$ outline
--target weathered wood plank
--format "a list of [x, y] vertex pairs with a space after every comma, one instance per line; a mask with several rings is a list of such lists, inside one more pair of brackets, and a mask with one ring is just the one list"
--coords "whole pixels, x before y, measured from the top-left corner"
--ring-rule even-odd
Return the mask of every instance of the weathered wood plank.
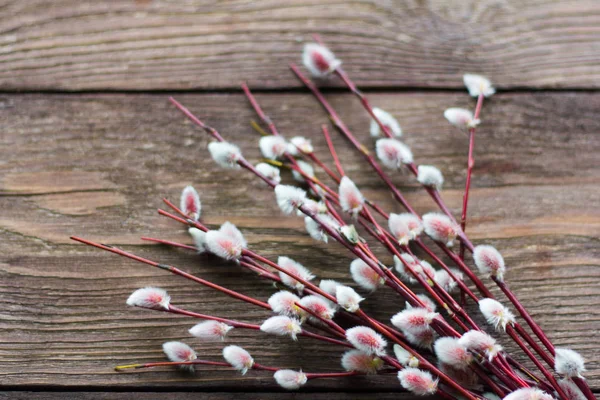
[[[173, 264], [223, 285], [266, 300], [273, 287], [218, 260], [142, 244], [138, 237], [145, 234], [189, 241], [181, 227], [157, 217], [155, 210], [164, 194], [175, 199], [182, 186], [192, 182], [202, 193], [206, 223], [215, 224], [229, 220], [241, 226], [253, 248], [270, 257], [284, 253], [309, 265], [317, 275], [349, 282], [347, 270], [349, 259], [340, 246], [315, 244], [304, 233], [300, 219], [281, 217], [270, 193], [248, 175], [236, 172], [218, 172], [206, 152], [207, 139], [184, 120], [162, 95], [5, 95], [0, 116], [6, 123], [1, 137], [0, 163], [0, 291], [5, 304], [0, 320], [0, 384], [23, 388], [52, 386], [188, 387], [197, 390], [214, 390], [275, 388], [268, 374], [250, 374], [243, 377], [219, 368], [203, 368], [195, 378], [170, 370], [151, 370], [130, 374], [115, 374], [111, 368], [119, 363], [162, 359], [160, 345], [164, 340], [183, 339], [195, 345], [185, 332], [195, 321], [126, 308], [123, 301], [133, 289], [147, 285], [163, 286], [172, 294], [174, 303], [201, 312], [258, 322], [268, 314], [217, 295], [166, 273], [71, 243], [67, 237], [73, 234], [121, 245], [146, 256]], [[594, 117], [600, 103], [598, 94], [499, 95], [484, 106], [483, 123], [478, 133], [470, 234], [478, 243], [484, 240], [503, 250], [510, 268], [506, 278], [556, 344], [580, 350], [589, 360], [587, 377], [595, 388], [600, 388], [599, 337], [585, 333], [600, 330], [598, 277], [600, 269], [598, 194], [599, 123]], [[450, 105], [472, 106], [465, 95], [435, 94], [372, 95], [372, 101], [399, 116], [417, 160], [440, 166], [448, 179], [444, 195], [453, 211], [458, 211], [464, 176], [466, 139], [443, 121], [440, 113]], [[338, 368], [340, 349], [303, 340], [297, 343], [237, 330], [229, 341], [247, 347], [261, 363], [324, 371]], [[241, 95], [184, 95], [179, 99], [242, 147], [250, 160], [258, 160], [257, 137], [247, 124], [254, 117]], [[327, 119], [308, 95], [261, 95], [258, 99], [287, 136], [302, 134], [312, 137], [321, 157], [327, 155], [318, 127]], [[400, 210], [340, 137], [333, 136], [349, 175], [386, 209]], [[393, 376], [310, 383], [313, 390], [398, 390], [397, 380]], [[368, 120], [351, 96], [329, 96], [361, 138], [367, 139]], [[365, 301], [365, 308], [385, 320], [402, 306], [391, 292], [382, 290]], [[435, 208], [411, 178], [399, 175], [395, 178], [421, 213]], [[206, 358], [219, 358], [220, 345], [199, 345], [199, 350]]]
[[147, 1], [35, 0], [7, 2], [0, 9], [0, 87], [6, 90], [193, 89], [238, 88], [241, 81], [248, 81], [252, 86], [265, 88], [298, 87], [298, 83], [287, 69], [288, 62], [299, 62], [302, 42], [311, 40], [311, 33], [321, 33], [345, 64], [347, 69], [360, 85], [376, 87], [461, 87], [461, 74], [465, 72], [486, 73], [501, 88], [528, 87], [599, 87], [600, 78], [600, 4], [593, 0], [539, 1], [477, 1], [451, 0], [393, 2], [382, 0], [364, 0], [351, 2], [314, 0], [256, 1], [251, 2], [196, 0], [183, 2]]

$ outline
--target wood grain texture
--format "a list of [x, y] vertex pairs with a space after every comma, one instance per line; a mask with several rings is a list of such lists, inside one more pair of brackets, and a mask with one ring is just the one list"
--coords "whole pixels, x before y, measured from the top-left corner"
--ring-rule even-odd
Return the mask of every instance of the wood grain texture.
[[287, 69], [288, 62], [299, 62], [302, 43], [311, 40], [311, 34], [320, 32], [343, 62], [348, 72], [361, 86], [382, 87], [435, 87], [462, 88], [461, 75], [467, 71], [488, 74], [499, 88], [531, 87], [536, 88], [598, 88], [600, 80], [600, 3], [595, 0], [501, 0], [448, 0], [418, 1], [361, 0], [352, 2], [333, 0], [239, 1], [191, 0], [183, 2], [160, 0], [95, 1], [91, 0], [29, 0], [25, 1], [3, 1], [0, 10], [0, 88], [6, 90], [82, 90], [207, 89], [238, 88], [241, 81], [248, 81], [253, 87], [275, 88], [300, 86]]
[[[124, 301], [132, 290], [149, 284], [166, 288], [176, 304], [201, 312], [258, 322], [268, 314], [167, 274], [69, 241], [72, 234], [114, 244], [169, 264], [264, 300], [274, 291], [270, 285], [217, 259], [149, 245], [138, 239], [144, 234], [190, 242], [181, 226], [156, 216], [162, 195], [175, 199], [183, 186], [192, 183], [202, 194], [205, 222], [216, 225], [228, 219], [242, 228], [252, 248], [272, 258], [281, 253], [302, 261], [319, 276], [347, 281], [348, 256], [337, 244], [315, 244], [304, 233], [301, 219], [281, 216], [269, 191], [245, 172], [219, 172], [207, 155], [207, 139], [168, 104], [165, 95], [3, 95], [0, 118], [6, 122], [0, 140], [0, 294], [6, 307], [0, 313], [0, 385], [21, 388], [105, 387], [139, 390], [277, 390], [268, 374], [259, 373], [242, 376], [221, 368], [203, 368], [193, 377], [166, 368], [117, 375], [112, 369], [115, 364], [163, 359], [160, 346], [163, 341], [182, 339], [196, 346], [203, 357], [219, 359], [220, 345], [197, 343], [186, 335], [194, 320], [125, 307]], [[599, 248], [600, 216], [598, 209], [600, 125], [596, 117], [600, 95], [563, 93], [559, 94], [501, 94], [484, 105], [483, 124], [478, 132], [469, 233], [477, 243], [488, 242], [502, 250], [510, 269], [506, 279], [556, 344], [580, 351], [588, 360], [588, 379], [594, 388], [600, 388], [600, 338], [592, 333], [600, 330]], [[465, 95], [442, 93], [384, 93], [371, 96], [373, 103], [398, 115], [417, 161], [440, 166], [447, 179], [443, 195], [454, 212], [459, 211], [465, 168], [467, 138], [447, 125], [440, 116], [447, 106], [474, 106]], [[337, 369], [341, 349], [302, 339], [297, 343], [236, 329], [228, 341], [246, 347], [259, 362], [317, 371]], [[249, 160], [258, 161], [257, 136], [247, 124], [254, 116], [242, 95], [235, 94], [178, 95], [178, 99], [241, 147]], [[328, 157], [318, 128], [327, 119], [309, 95], [303, 94], [264, 94], [257, 97], [287, 137], [302, 134], [312, 138], [320, 157]], [[348, 173], [367, 194], [389, 210], [400, 211], [381, 184], [364, 166], [359, 158], [337, 133], [333, 138]], [[398, 392], [397, 378], [389, 376], [312, 382], [307, 390], [367, 391]], [[368, 121], [359, 104], [350, 95], [328, 95], [351, 128], [368, 144]], [[386, 320], [402, 307], [402, 301], [385, 289], [367, 299], [365, 309]], [[420, 213], [435, 208], [410, 176], [398, 174], [394, 178]]]

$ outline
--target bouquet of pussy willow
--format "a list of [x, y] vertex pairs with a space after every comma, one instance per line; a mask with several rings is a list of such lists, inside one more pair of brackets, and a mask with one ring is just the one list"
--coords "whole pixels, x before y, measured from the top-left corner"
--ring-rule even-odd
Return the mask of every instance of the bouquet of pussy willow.
[[[496, 92], [488, 79], [474, 74], [463, 75], [469, 94], [477, 100], [474, 112], [456, 107], [445, 110], [445, 119], [469, 135], [467, 174], [460, 221], [451, 214], [440, 194], [444, 176], [435, 166], [415, 164], [411, 150], [398, 139], [403, 135], [399, 123], [386, 111], [372, 107], [341, 67], [341, 61], [316, 37], [316, 43], [304, 47], [303, 63], [315, 79], [340, 79], [360, 100], [371, 119], [370, 133], [374, 140], [374, 153], [361, 144], [315, 85], [293, 64], [290, 68], [323, 107], [335, 127], [365, 159], [366, 167], [382, 180], [405, 213], [389, 213], [365, 196], [343, 169], [325, 124], [322, 128], [335, 168], [330, 168], [316, 156], [310, 140], [304, 137], [284, 138], [244, 84], [244, 92], [269, 133], [255, 123], [254, 127], [263, 135], [258, 143], [265, 160], [255, 165], [244, 158], [240, 149], [172, 98], [171, 102], [214, 140], [207, 147], [218, 167], [245, 170], [264, 182], [284, 214], [303, 217], [308, 234], [317, 241], [334, 241], [348, 250], [354, 258], [348, 269], [359, 290], [329, 279], [317, 280], [308, 267], [284, 255], [273, 261], [250, 249], [241, 231], [228, 221], [214, 230], [201, 223], [200, 195], [190, 185], [183, 190], [179, 207], [165, 199], [170, 210], [158, 212], [188, 227], [194, 246], [152, 238], [145, 239], [202, 253], [209, 252], [276, 284], [281, 289], [265, 301], [222, 287], [172, 266], [146, 259], [116, 248], [78, 238], [73, 239], [164, 270], [274, 313], [272, 317], [254, 324], [216, 316], [201, 314], [175, 306], [166, 291], [152, 287], [136, 290], [127, 301], [127, 305], [186, 316], [200, 320], [188, 332], [199, 341], [224, 341], [231, 329], [251, 329], [258, 335], [288, 336], [293, 340], [319, 340], [339, 347], [341, 370], [324, 373], [285, 369], [259, 363], [244, 348], [231, 344], [223, 348], [224, 361], [199, 359], [192, 347], [180, 342], [164, 342], [163, 350], [170, 361], [119, 366], [118, 370], [171, 365], [192, 369], [203, 365], [231, 367], [243, 374], [256, 370], [270, 371], [279, 385], [288, 390], [299, 389], [314, 379], [338, 379], [358, 375], [393, 374], [401, 387], [417, 395], [436, 395], [446, 399], [485, 399], [532, 400], [557, 398], [565, 400], [596, 399], [581, 374], [585, 371], [583, 358], [573, 350], [555, 347], [519, 301], [504, 279], [506, 266], [500, 251], [488, 245], [474, 245], [466, 234], [467, 210], [473, 161], [474, 139], [484, 99]], [[419, 216], [390, 178], [400, 169], [408, 170], [440, 209]], [[396, 292], [405, 306], [387, 321], [376, 320], [360, 307], [365, 295], [382, 288]], [[530, 369], [504, 350], [501, 344], [485, 330], [495, 330], [502, 340], [512, 340], [536, 368]], [[374, 244], [387, 250], [394, 265], [387, 265], [370, 249]], [[281, 184], [281, 171], [290, 171], [298, 185]], [[484, 318], [469, 314], [464, 303], [473, 301]], [[496, 284], [504, 296], [502, 300], [496, 298], [486, 284]], [[429, 260], [415, 257], [416, 250]], [[414, 293], [419, 286], [425, 294]], [[519, 319], [530, 327], [526, 331]]]

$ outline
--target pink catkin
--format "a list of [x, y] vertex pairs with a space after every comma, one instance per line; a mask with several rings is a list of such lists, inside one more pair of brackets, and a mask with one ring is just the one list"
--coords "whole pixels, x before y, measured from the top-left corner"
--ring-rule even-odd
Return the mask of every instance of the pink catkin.
[[189, 218], [195, 221], [199, 220], [201, 206], [200, 199], [198, 194], [196, 190], [191, 186], [186, 186], [183, 190], [181, 196], [180, 207], [183, 213]]
[[334, 309], [331, 308], [326, 300], [318, 296], [310, 295], [302, 298], [299, 303], [304, 307], [320, 317], [320, 318], [328, 320], [332, 318], [335, 312]]
[[385, 349], [387, 342], [380, 335], [370, 328], [362, 326], [357, 326], [346, 331], [346, 337], [349, 342], [359, 350], [366, 352], [364, 353], [380, 355], [385, 354]]
[[398, 378], [402, 386], [406, 389], [415, 394], [424, 396], [434, 394], [437, 390], [437, 380], [434, 380], [429, 372], [409, 367], [398, 372]]

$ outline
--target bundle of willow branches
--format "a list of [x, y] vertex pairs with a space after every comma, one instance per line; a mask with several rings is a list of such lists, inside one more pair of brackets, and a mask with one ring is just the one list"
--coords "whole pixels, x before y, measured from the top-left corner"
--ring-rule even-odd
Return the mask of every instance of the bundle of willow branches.
[[[449, 122], [469, 135], [466, 181], [460, 220], [452, 215], [440, 194], [444, 175], [434, 166], [415, 164], [411, 150], [398, 139], [403, 135], [399, 123], [388, 113], [372, 106], [341, 67], [341, 61], [315, 36], [316, 42], [304, 46], [303, 63], [315, 79], [339, 79], [358, 97], [371, 119], [370, 132], [375, 141], [375, 155], [360, 143], [312, 81], [305, 77], [298, 67], [291, 65], [291, 70], [320, 103], [337, 130], [361, 153], [370, 169], [381, 179], [406, 213], [389, 213], [365, 196], [344, 171], [326, 125], [321, 128], [336, 168], [330, 168], [316, 156], [310, 140], [304, 137], [284, 138], [244, 84], [244, 93], [269, 133], [254, 124], [262, 135], [259, 144], [264, 160], [256, 165], [249, 162], [236, 145], [227, 141], [216, 129], [208, 126], [172, 97], [171, 102], [214, 140], [207, 147], [213, 159], [221, 168], [246, 170], [261, 180], [271, 189], [282, 212], [304, 218], [306, 230], [313, 239], [326, 242], [331, 239], [347, 249], [355, 259], [350, 264], [351, 277], [364, 295], [385, 286], [403, 299], [407, 305], [388, 321], [378, 321], [360, 308], [364, 298], [353, 288], [325, 278], [316, 283], [316, 277], [300, 262], [284, 256], [271, 260], [250, 249], [242, 233], [229, 221], [212, 230], [201, 222], [201, 198], [191, 185], [183, 190], [179, 207], [165, 199], [170, 210], [158, 212], [188, 227], [194, 246], [153, 238], [143, 239], [204, 253], [211, 253], [277, 284], [281, 289], [265, 302], [215, 284], [170, 266], [109, 246], [74, 237], [78, 241], [156, 267], [272, 312], [276, 315], [257, 324], [197, 313], [175, 306], [164, 289], [149, 287], [136, 290], [126, 302], [132, 306], [187, 316], [203, 320], [188, 331], [201, 341], [222, 341], [232, 329], [249, 329], [269, 334], [323, 341], [340, 347], [342, 371], [309, 372], [259, 364], [245, 349], [231, 344], [222, 349], [225, 361], [201, 360], [190, 346], [180, 342], [166, 342], [162, 348], [170, 361], [118, 366], [117, 370], [171, 365], [190, 369], [202, 365], [232, 367], [245, 375], [249, 370], [273, 371], [276, 382], [285, 389], [297, 390], [310, 380], [374, 374], [395, 374], [403, 388], [419, 396], [436, 394], [445, 399], [499, 399], [519, 400], [550, 399], [595, 399], [581, 374], [585, 371], [583, 358], [573, 350], [556, 348], [504, 281], [505, 263], [499, 251], [489, 245], [473, 245], [466, 233], [470, 183], [473, 166], [474, 139], [484, 99], [496, 93], [489, 80], [479, 75], [464, 74], [464, 82], [469, 94], [477, 99], [474, 111], [451, 107], [443, 114]], [[420, 216], [392, 181], [389, 171], [408, 169], [440, 209]], [[536, 368], [531, 371], [510, 354], [464, 308], [467, 301], [475, 303], [486, 321], [503, 339], [512, 340]], [[375, 243], [393, 256], [394, 265], [386, 265], [371, 249]], [[493, 296], [484, 279], [497, 286], [508, 302], [506, 306]], [[298, 186], [281, 184], [281, 170], [290, 170]], [[316, 170], [323, 172], [329, 183], [317, 178]], [[430, 262], [416, 257], [415, 250], [424, 253]], [[419, 287], [427, 294], [416, 294], [414, 288]], [[526, 331], [519, 319], [530, 328]]]

